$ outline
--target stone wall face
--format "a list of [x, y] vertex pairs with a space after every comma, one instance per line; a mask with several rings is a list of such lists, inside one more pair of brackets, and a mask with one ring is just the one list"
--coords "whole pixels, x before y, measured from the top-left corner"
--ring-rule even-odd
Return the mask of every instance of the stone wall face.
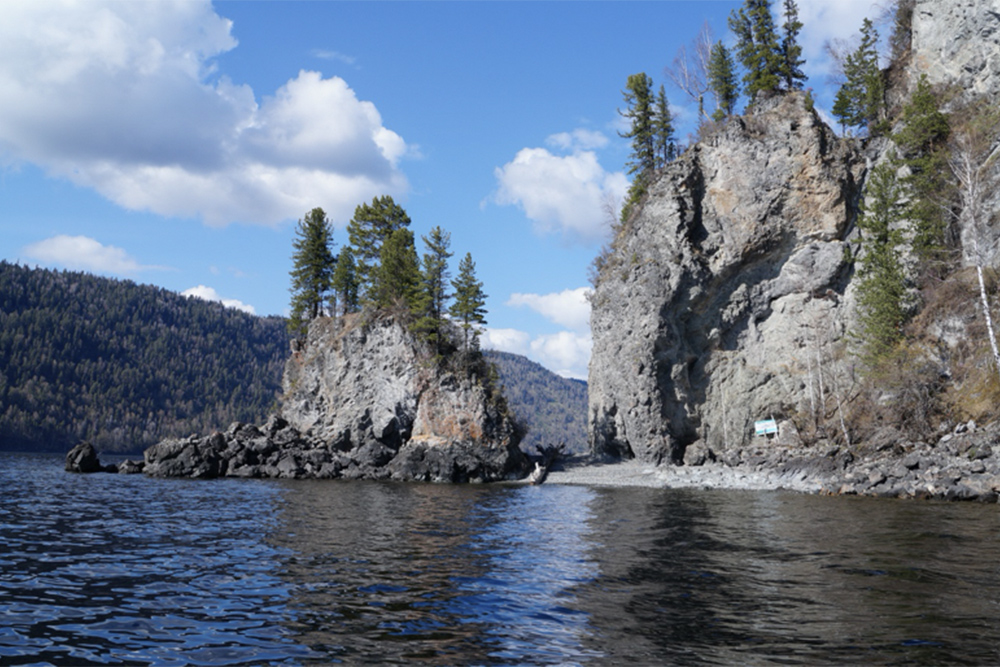
[[646, 201], [616, 243], [594, 293], [592, 321], [594, 348], [590, 371], [590, 435], [593, 454], [634, 457], [651, 461], [680, 461], [688, 445], [700, 440], [717, 452], [744, 444], [754, 420], [793, 410], [800, 402], [804, 383], [798, 376], [808, 372], [814, 356], [830, 355], [829, 340], [843, 332], [842, 306], [847, 283], [843, 244], [856, 214], [859, 180], [864, 169], [863, 158], [835, 136], [807, 106], [803, 95], [794, 94], [763, 101], [753, 115], [732, 119], [717, 134], [692, 148], [655, 182]]

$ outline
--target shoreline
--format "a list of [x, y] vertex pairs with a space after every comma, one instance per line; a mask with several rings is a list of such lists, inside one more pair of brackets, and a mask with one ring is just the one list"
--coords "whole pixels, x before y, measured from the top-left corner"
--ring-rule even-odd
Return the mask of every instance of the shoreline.
[[545, 483], [618, 488], [632, 487], [674, 489], [706, 489], [768, 491], [784, 490], [814, 494], [823, 492], [825, 485], [804, 473], [794, 474], [784, 474], [770, 471], [753, 470], [716, 463], [711, 463], [700, 466], [657, 465], [636, 460], [629, 460], [615, 463], [578, 463], [549, 472]]

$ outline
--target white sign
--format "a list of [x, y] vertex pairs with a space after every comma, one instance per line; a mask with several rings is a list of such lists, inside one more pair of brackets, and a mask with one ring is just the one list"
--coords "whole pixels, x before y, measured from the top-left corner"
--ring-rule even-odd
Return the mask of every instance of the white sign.
[[766, 419], [764, 420], [759, 420], [755, 422], [755, 436], [778, 434], [778, 426], [776, 420], [772, 419]]

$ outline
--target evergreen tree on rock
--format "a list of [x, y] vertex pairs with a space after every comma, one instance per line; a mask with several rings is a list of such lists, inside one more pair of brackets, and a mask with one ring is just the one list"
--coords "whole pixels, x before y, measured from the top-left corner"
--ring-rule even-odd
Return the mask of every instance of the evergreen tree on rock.
[[877, 130], [876, 125], [882, 118], [885, 112], [885, 83], [880, 69], [877, 47], [878, 33], [871, 20], [865, 18], [861, 30], [861, 38], [858, 48], [847, 56], [844, 62], [845, 81], [838, 91], [832, 113], [839, 119], [843, 127], [867, 128], [870, 135]]
[[712, 48], [708, 71], [709, 85], [716, 99], [716, 110], [711, 118], [717, 122], [734, 114], [739, 94], [739, 84], [736, 77], [735, 65], [730, 52], [720, 40]]
[[801, 68], [806, 62], [801, 58], [802, 48], [798, 41], [798, 36], [803, 26], [798, 17], [798, 7], [795, 0], [784, 0], [783, 6], [785, 19], [782, 30], [783, 34], [781, 45], [781, 54], [782, 76], [786, 90], [801, 90], [807, 77]]
[[452, 255], [450, 251], [450, 233], [444, 231], [437, 225], [431, 230], [429, 235], [421, 237], [427, 249], [423, 256], [421, 277], [425, 295], [423, 302], [424, 308], [415, 324], [415, 329], [440, 351], [443, 340], [442, 329], [446, 312], [446, 305], [451, 296], [448, 290], [450, 275], [447, 262]]
[[463, 331], [463, 346], [465, 350], [478, 349], [478, 327], [486, 324], [486, 316], [485, 303], [487, 296], [483, 291], [483, 283], [476, 279], [475, 266], [470, 253], [467, 253], [460, 263], [458, 276], [452, 283], [455, 298], [449, 310], [449, 314], [458, 322]]
[[291, 290], [292, 296], [288, 327], [290, 332], [299, 335], [303, 335], [310, 321], [323, 314], [323, 304], [330, 286], [335, 262], [332, 252], [332, 228], [322, 208], [314, 208], [303, 219], [299, 220], [293, 245], [293, 267], [290, 273], [292, 280]]
[[372, 286], [375, 305], [380, 308], [391, 308], [403, 305], [411, 312], [419, 310], [422, 295], [419, 265], [415, 248], [413, 232], [405, 228], [399, 228], [392, 231], [381, 245], [380, 261], [375, 271], [375, 279]]
[[356, 264], [356, 272], [360, 291], [364, 299], [373, 300], [372, 288], [383, 244], [394, 231], [410, 227], [411, 220], [404, 209], [394, 202], [391, 196], [374, 197], [371, 204], [362, 204], [357, 207], [353, 217], [347, 227], [349, 239]]
[[331, 287], [339, 303], [342, 315], [358, 311], [359, 304], [359, 286], [355, 260], [350, 246], [344, 245], [338, 254], [331, 280]]
[[859, 329], [858, 336], [863, 346], [863, 357], [870, 366], [888, 357], [902, 337], [902, 328], [907, 318], [907, 310], [905, 306], [906, 282], [898, 248], [904, 242], [898, 224], [902, 218], [902, 192], [892, 158], [872, 169], [866, 190], [863, 210], [857, 222], [861, 235], [861, 252], [858, 271], [860, 278], [858, 287]]
[[624, 133], [619, 133], [621, 137], [631, 139], [632, 151], [626, 170], [633, 178], [625, 203], [622, 208], [621, 219], [626, 221], [632, 209], [641, 199], [645, 193], [657, 163], [654, 121], [654, 96], [652, 90], [652, 79], [643, 72], [628, 77], [623, 96], [627, 110], [618, 113], [630, 121], [630, 129]]
[[746, 71], [744, 78], [744, 91], [752, 101], [758, 92], [766, 92], [778, 90], [782, 81], [783, 66], [781, 50], [771, 11], [771, 0], [745, 0], [744, 7], [733, 11], [729, 18], [729, 25], [737, 39], [737, 54]]
[[676, 158], [676, 141], [674, 135], [673, 118], [665, 92], [664, 86], [661, 84], [656, 100], [656, 105], [653, 122], [655, 161], [654, 168], [661, 168]]

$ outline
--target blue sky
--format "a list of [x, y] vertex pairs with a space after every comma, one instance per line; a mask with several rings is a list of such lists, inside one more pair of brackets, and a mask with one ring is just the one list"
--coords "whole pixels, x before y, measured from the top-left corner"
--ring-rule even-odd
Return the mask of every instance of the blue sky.
[[[0, 258], [25, 264], [88, 271], [215, 299], [261, 314], [286, 314], [294, 222], [316, 205], [325, 208], [335, 226], [334, 242], [346, 242], [345, 226], [357, 204], [388, 193], [409, 212], [417, 237], [437, 224], [451, 232], [453, 263], [470, 251], [489, 297], [485, 345], [522, 353], [563, 375], [585, 378], [590, 347], [587, 269], [607, 237], [606, 202], [616, 203], [627, 186], [628, 141], [619, 137], [621, 94], [627, 75], [642, 71], [666, 86], [682, 139], [695, 129], [693, 107], [663, 74], [680, 47], [690, 43], [707, 20], [716, 38], [731, 42], [725, 19], [740, 1], [589, 2], [165, 2], [7, 0], [0, 4], [0, 243]], [[830, 108], [829, 63], [821, 48], [826, 40], [852, 38], [864, 17], [880, 14], [868, 0], [799, 0], [807, 68], [820, 108]]]

